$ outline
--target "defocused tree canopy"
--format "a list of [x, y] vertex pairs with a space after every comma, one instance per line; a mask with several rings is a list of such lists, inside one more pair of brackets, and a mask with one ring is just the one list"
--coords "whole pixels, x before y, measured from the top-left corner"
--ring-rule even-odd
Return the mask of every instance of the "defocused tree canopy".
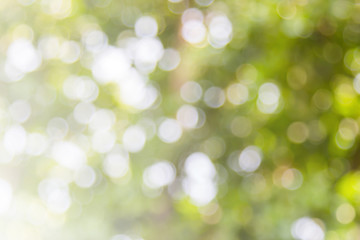
[[0, 0], [0, 240], [147, 240], [160, 239], [215, 240], [219, 239], [260, 240], [360, 240], [360, 154], [359, 137], [360, 109], [360, 0], [151, 0]]

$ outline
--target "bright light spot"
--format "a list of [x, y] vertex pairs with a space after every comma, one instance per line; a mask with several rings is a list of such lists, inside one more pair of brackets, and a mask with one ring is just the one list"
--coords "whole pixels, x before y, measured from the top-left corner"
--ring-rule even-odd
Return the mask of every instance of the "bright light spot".
[[183, 100], [189, 103], [194, 103], [201, 99], [202, 93], [202, 89], [200, 85], [197, 82], [189, 81], [185, 83], [184, 83], [181, 88], [180, 91], [181, 96]]
[[23, 73], [31, 72], [37, 69], [41, 64], [41, 57], [30, 41], [23, 39], [18, 39], [14, 41], [13, 41], [9, 47], [7, 51], [7, 61], [8, 63], [19, 71]]
[[125, 130], [125, 131], [122, 138], [123, 144], [126, 150], [130, 152], [138, 152], [142, 150], [145, 144], [146, 140], [146, 134], [144, 130], [140, 126], [134, 125], [129, 127]]
[[225, 46], [231, 41], [232, 37], [232, 25], [228, 18], [224, 15], [220, 15], [212, 18], [209, 25], [209, 42], [213, 47], [217, 48], [221, 48]]
[[92, 116], [89, 123], [89, 128], [94, 131], [106, 131], [111, 129], [116, 120], [116, 116], [115, 116], [114, 112], [108, 109], [100, 109], [96, 111]]
[[340, 122], [339, 129], [339, 133], [343, 139], [350, 141], [354, 140], [357, 135], [358, 135], [359, 131], [359, 127], [357, 122], [353, 119], [349, 118], [345, 118]]
[[201, 152], [196, 152], [188, 156], [185, 163], [185, 171], [188, 177], [195, 180], [201, 181], [205, 179], [213, 179], [216, 175], [216, 170], [213, 164], [207, 155]]
[[185, 128], [189, 128], [189, 129], [198, 127], [197, 126], [199, 121], [199, 114], [196, 108], [190, 105], [184, 105], [178, 109], [176, 117], [178, 122]]
[[216, 184], [212, 181], [211, 180], [195, 181], [189, 179], [185, 179], [183, 182], [183, 186], [184, 190], [191, 198], [194, 204], [198, 206], [202, 206], [206, 205], [212, 201], [216, 196], [217, 192], [217, 188]]
[[259, 95], [257, 101], [257, 106], [260, 111], [266, 114], [270, 114], [275, 112], [278, 107], [280, 98], [280, 91], [278, 87], [275, 84], [271, 83], [265, 83], [260, 86], [259, 91]]
[[344, 203], [337, 208], [336, 213], [336, 217], [339, 222], [343, 224], [347, 224], [352, 222], [355, 218], [356, 217], [356, 213], [354, 207], [351, 205], [347, 203]]
[[303, 181], [303, 177], [300, 171], [296, 169], [288, 169], [282, 174], [281, 179], [281, 183], [284, 188], [291, 190], [295, 190], [301, 187]]
[[291, 231], [292, 235], [295, 239], [302, 240], [324, 240], [325, 234], [324, 235], [324, 230], [321, 228], [319, 224], [312, 219], [308, 217], [304, 217], [297, 220], [292, 224]]
[[87, 160], [85, 152], [78, 146], [75, 144], [71, 142], [65, 141], [59, 141], [61, 142], [56, 142], [52, 148], [52, 150], [51, 154], [55, 161], [62, 166], [74, 170], [76, 170], [80, 168], [85, 164]]
[[158, 130], [158, 135], [160, 139], [164, 142], [169, 143], [173, 143], [179, 140], [182, 135], [182, 129], [179, 123], [174, 119], [166, 119], [161, 122], [161, 123]]
[[105, 173], [110, 177], [115, 178], [119, 178], [125, 176], [129, 169], [129, 160], [127, 154], [123, 153], [119, 152], [121, 153], [111, 153], [107, 155], [103, 163], [103, 168]]
[[139, 73], [136, 69], [131, 69], [123, 80], [123, 81], [119, 82], [120, 94], [120, 100], [125, 104], [141, 110], [146, 109], [152, 106], [158, 97], [159, 94], [156, 88], [150, 85], [147, 85], [145, 77]]
[[38, 156], [42, 154], [43, 154], [47, 147], [48, 143], [46, 136], [42, 135], [44, 134], [36, 133], [31, 133], [28, 135], [28, 139], [26, 149], [26, 153], [29, 155], [34, 156]]
[[171, 71], [177, 68], [180, 63], [180, 55], [178, 51], [174, 49], [170, 48], [169, 49], [165, 49], [163, 56], [159, 62], [159, 68], [165, 71]]
[[182, 19], [181, 19], [183, 24], [190, 20], [194, 20], [196, 21], [203, 22], [204, 18], [204, 16], [202, 12], [199, 9], [195, 8], [190, 8], [186, 10], [185, 10], [182, 15]]
[[59, 50], [59, 58], [60, 58], [62, 62], [69, 64], [76, 62], [79, 59], [80, 55], [80, 46], [77, 42], [73, 41], [65, 41], [61, 46]]
[[91, 30], [93, 31], [89, 31], [83, 34], [82, 39], [82, 41], [86, 49], [91, 52], [96, 53], [103, 49], [103, 48], [107, 46], [108, 40], [107, 35], [103, 32], [99, 30]]
[[126, 72], [130, 69], [131, 63], [126, 55], [123, 50], [115, 47], [109, 46], [103, 51], [98, 54], [95, 58], [94, 62], [92, 66], [92, 72], [95, 79], [100, 83], [105, 84], [110, 82], [114, 82], [120, 79], [124, 76]]
[[241, 153], [238, 160], [239, 165], [242, 171], [249, 172], [253, 172], [256, 170], [257, 170], [261, 163], [262, 159], [262, 155], [261, 151], [258, 147], [254, 146], [249, 146], [245, 148]]
[[143, 38], [136, 42], [136, 46], [134, 56], [134, 60], [136, 68], [140, 71], [146, 73], [151, 73], [155, 68], [158, 61], [163, 57], [164, 51], [163, 46], [160, 40], [156, 38], [148, 37], [147, 38]]
[[92, 102], [98, 97], [99, 91], [97, 84], [91, 79], [87, 77], [83, 76], [69, 76], [65, 81], [63, 85], [63, 91], [66, 97], [73, 100], [80, 100], [86, 102]]
[[13, 193], [12, 187], [6, 180], [0, 179], [0, 214], [2, 214], [6, 212], [10, 207], [11, 203], [12, 203]]
[[354, 79], [353, 82], [353, 86], [355, 90], [359, 95], [360, 93], [360, 74], [357, 74]]
[[231, 84], [227, 89], [227, 98], [229, 101], [230, 102], [235, 105], [239, 105], [244, 103], [248, 100], [249, 94], [248, 88], [244, 85], [240, 83], [234, 83], [236, 84]]
[[175, 167], [170, 163], [166, 161], [162, 161], [154, 164], [145, 169], [143, 176], [144, 183], [149, 187], [152, 188], [160, 188], [165, 186], [168, 185], [174, 181], [176, 173]]
[[48, 122], [46, 130], [50, 138], [61, 139], [65, 137], [67, 135], [69, 128], [67, 121], [62, 118], [58, 117], [55, 117]]
[[206, 36], [207, 32], [205, 25], [200, 21], [196, 20], [189, 20], [184, 23], [182, 29], [182, 37], [183, 37], [185, 41], [189, 42], [191, 44], [198, 44], [204, 41]]
[[24, 100], [17, 100], [11, 104], [9, 108], [9, 112], [13, 120], [19, 123], [23, 123], [27, 121], [29, 118], [31, 114], [31, 106], [28, 101]]
[[143, 16], [136, 21], [135, 26], [135, 32], [138, 37], [155, 37], [157, 34], [158, 30], [158, 26], [156, 21], [153, 17], [147, 16]]
[[223, 90], [221, 88], [217, 87], [209, 87], [211, 88], [207, 89], [204, 95], [204, 101], [206, 104], [208, 106], [212, 108], [218, 108], [222, 106], [224, 104], [225, 100], [225, 94]]
[[96, 178], [96, 174], [94, 170], [94, 169], [89, 166], [83, 166], [75, 172], [74, 180], [77, 185], [82, 188], [88, 188], [92, 186], [95, 182]]
[[113, 147], [115, 143], [116, 139], [116, 136], [114, 132], [110, 131], [96, 131], [93, 135], [91, 141], [92, 139], [92, 146], [93, 150], [99, 153], [106, 153], [110, 151]]
[[12, 65], [7, 61], [6, 63], [5, 61], [4, 71], [6, 75], [9, 78], [5, 79], [2, 79], [3, 81], [8, 82], [13, 82], [21, 80], [24, 77], [25, 73], [21, 71]]
[[80, 102], [80, 103], [75, 106], [73, 114], [75, 119], [78, 123], [84, 124], [88, 124], [96, 110], [95, 106], [93, 104], [89, 103]]
[[38, 186], [38, 193], [40, 197], [45, 203], [48, 209], [52, 212], [57, 214], [61, 214], [67, 211], [71, 204], [71, 198], [69, 193], [67, 183], [62, 180], [54, 178], [49, 178], [49, 179], [42, 180]]
[[14, 154], [14, 155], [23, 153], [25, 149], [27, 141], [27, 133], [25, 129], [20, 125], [13, 125], [5, 131], [4, 135], [3, 142], [5, 148], [10, 154]]
[[184, 169], [187, 177], [183, 181], [183, 186], [184, 190], [191, 198], [195, 205], [202, 206], [207, 204], [214, 199], [217, 193], [217, 188], [215, 180], [216, 174], [217, 176], [216, 170], [213, 164], [209, 158], [205, 153], [197, 152], [193, 153], [186, 159]]
[[302, 122], [294, 122], [288, 127], [287, 131], [287, 135], [289, 139], [291, 142], [299, 144], [305, 142], [307, 139], [309, 135], [309, 130], [306, 124]]

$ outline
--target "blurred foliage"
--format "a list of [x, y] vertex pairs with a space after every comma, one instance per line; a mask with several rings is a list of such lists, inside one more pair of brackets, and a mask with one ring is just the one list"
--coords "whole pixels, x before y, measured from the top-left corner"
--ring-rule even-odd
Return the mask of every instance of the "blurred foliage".
[[249, 239], [272, 240], [284, 239], [319, 240], [359, 239], [360, 189], [360, 151], [359, 144], [360, 102], [360, 0], [309, 1], [305, 0], [260, 1], [244, 0], [151, 0], [1, 0], [0, 13], [0, 239], [14, 240], [99, 239], [123, 240], [140, 239]]

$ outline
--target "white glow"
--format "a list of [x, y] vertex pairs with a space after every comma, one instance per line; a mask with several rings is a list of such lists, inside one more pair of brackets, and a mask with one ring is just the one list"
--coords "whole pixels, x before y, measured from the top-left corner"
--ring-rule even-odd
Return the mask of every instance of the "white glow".
[[71, 142], [65, 141], [59, 141], [61, 142], [56, 142], [52, 148], [52, 150], [51, 154], [55, 161], [62, 166], [74, 170], [81, 168], [86, 162], [87, 160], [85, 152], [78, 146], [75, 144]]
[[27, 141], [27, 133], [25, 129], [20, 125], [13, 125], [5, 131], [4, 135], [3, 142], [5, 148], [10, 154], [14, 154], [14, 155], [23, 153], [25, 149]]
[[159, 63], [159, 68], [165, 71], [171, 71], [177, 68], [180, 63], [180, 59], [181, 60], [179, 52], [177, 50], [170, 48], [165, 50], [162, 58]]
[[215, 179], [216, 175], [216, 170], [213, 164], [207, 155], [201, 152], [195, 152], [188, 156], [185, 162], [184, 169], [187, 177], [183, 181], [183, 187], [184, 191], [188, 194], [195, 205], [202, 206], [207, 204], [212, 201], [215, 197], [217, 193], [217, 188]]
[[325, 236], [323, 229], [312, 219], [308, 217], [302, 217], [294, 222], [292, 225], [291, 230], [292, 235], [295, 239], [302, 240], [322, 240], [326, 237]]
[[71, 198], [69, 193], [67, 184], [63, 180], [54, 178], [49, 178], [49, 179], [42, 180], [38, 186], [38, 193], [40, 197], [45, 203], [48, 209], [52, 212], [57, 214], [61, 214], [67, 211], [71, 204]]
[[116, 120], [116, 116], [115, 116], [114, 112], [108, 109], [99, 109], [93, 114], [92, 115], [92, 116], [89, 123], [89, 128], [94, 131], [106, 131], [111, 129]]
[[114, 132], [110, 131], [96, 131], [93, 135], [91, 141], [92, 139], [92, 146], [93, 150], [99, 153], [106, 153], [110, 151], [113, 147], [115, 143], [116, 139], [116, 136]]
[[183, 186], [184, 190], [191, 198], [191, 199], [195, 205], [199, 206], [203, 206], [211, 202], [216, 196], [217, 192], [217, 188], [215, 184], [212, 181], [208, 180], [201, 181], [201, 182], [189, 180], [190, 179], [185, 179], [183, 182]]
[[9, 209], [12, 202], [13, 194], [12, 186], [6, 180], [2, 179], [0, 179], [0, 214], [2, 214], [6, 212]]
[[201, 99], [202, 93], [202, 89], [200, 85], [197, 82], [189, 81], [185, 83], [184, 83], [181, 88], [180, 91], [181, 96], [183, 100], [189, 103], [194, 103]]
[[146, 136], [145, 132], [142, 127], [135, 125], [128, 127], [125, 131], [122, 138], [123, 144], [126, 150], [130, 152], [138, 152], [142, 150], [145, 144], [146, 140]]
[[202, 12], [199, 9], [195, 8], [191, 8], [187, 9], [183, 12], [181, 20], [183, 24], [190, 20], [194, 20], [196, 21], [203, 22], [204, 18], [204, 16]]
[[207, 32], [206, 28], [202, 22], [197, 20], [189, 20], [184, 23], [182, 29], [182, 36], [184, 39], [186, 41], [192, 44], [198, 44], [204, 41], [206, 36], [206, 32]]
[[201, 181], [205, 179], [213, 179], [216, 175], [216, 170], [213, 164], [207, 155], [201, 152], [195, 152], [188, 156], [186, 160], [184, 168], [187, 175], [188, 176], [192, 179], [196, 180]]
[[241, 169], [242, 170], [246, 172], [253, 172], [258, 169], [258, 168], [260, 165], [262, 160], [262, 156], [261, 151], [258, 147], [254, 146], [248, 146], [240, 154], [238, 162]]
[[159, 188], [168, 185], [173, 182], [175, 178], [176, 172], [175, 168], [172, 163], [165, 161], [161, 161], [152, 165], [145, 169], [143, 176], [144, 184], [151, 188]]
[[47, 137], [42, 134], [38, 133], [31, 133], [28, 135], [28, 139], [26, 149], [26, 153], [29, 155], [34, 156], [38, 156], [42, 154], [43, 154], [47, 147], [48, 143]]
[[146, 73], [150, 73], [154, 70], [157, 63], [163, 56], [164, 52], [163, 46], [160, 40], [156, 38], [148, 37], [147, 38], [143, 38], [136, 42], [136, 47], [134, 55], [134, 59], [136, 68], [142, 72]]
[[96, 178], [96, 174], [94, 170], [94, 169], [89, 166], [83, 166], [75, 172], [74, 180], [77, 185], [82, 188], [88, 188], [92, 186], [95, 182]]
[[94, 62], [92, 66], [92, 72], [95, 79], [100, 83], [105, 84], [110, 82], [114, 82], [122, 78], [131, 66], [131, 62], [130, 61], [122, 49], [110, 46], [103, 51], [98, 54], [95, 58]]
[[75, 120], [79, 123], [84, 124], [88, 124], [89, 122], [96, 110], [95, 106], [93, 104], [89, 103], [79, 102], [81, 103], [77, 104], [75, 108], [73, 113]]
[[21, 72], [25, 73], [34, 71], [35, 70], [41, 65], [41, 57], [30, 41], [23, 39], [16, 39], [16, 40], [12, 42], [7, 51], [7, 60], [9, 64], [10, 64]]
[[106, 156], [106, 157], [103, 163], [103, 168], [105, 173], [110, 177], [115, 178], [119, 178], [125, 176], [129, 169], [129, 162], [128, 157], [126, 154], [120, 153], [111, 153]]
[[82, 39], [82, 41], [87, 51], [94, 52], [94, 53], [98, 52], [107, 46], [108, 40], [107, 35], [103, 32], [99, 30], [92, 30], [83, 34]]
[[257, 106], [260, 111], [266, 114], [270, 114], [275, 112], [279, 104], [280, 96], [280, 91], [278, 87], [275, 84], [271, 83], [265, 83], [260, 86], [259, 91], [259, 95], [257, 101]]
[[216, 16], [211, 19], [209, 26], [209, 41], [212, 46], [216, 48], [221, 48], [225, 46], [231, 41], [232, 37], [232, 25], [229, 19], [224, 15], [219, 15], [221, 16]]
[[80, 100], [86, 102], [91, 102], [95, 100], [98, 96], [99, 90], [97, 84], [91, 79], [87, 77], [83, 76], [69, 76], [65, 81], [63, 85], [63, 91], [66, 97], [73, 100]]
[[218, 108], [222, 106], [224, 104], [225, 100], [225, 94], [223, 90], [221, 88], [217, 87], [209, 87], [211, 88], [207, 89], [204, 95], [204, 101], [206, 104], [208, 106], [212, 108]]
[[24, 100], [17, 100], [11, 104], [9, 108], [9, 112], [13, 120], [19, 123], [23, 123], [27, 121], [31, 114], [31, 106], [28, 101]]
[[155, 37], [157, 34], [158, 30], [158, 26], [156, 21], [153, 17], [147, 16], [143, 16], [136, 21], [135, 26], [135, 32], [138, 37]]
[[137, 109], [146, 109], [152, 106], [158, 97], [158, 93], [157, 89], [149, 84], [146, 84], [147, 79], [142, 75], [135, 69], [131, 69], [127, 74], [125, 78], [119, 83], [120, 91], [120, 100], [125, 104], [133, 107]]
[[190, 105], [183, 105], [182, 108], [181, 106], [177, 112], [176, 118], [177, 116], [177, 121], [185, 128], [190, 128], [188, 129], [195, 128], [196, 128], [199, 121], [199, 114], [196, 108]]
[[182, 129], [180, 125], [175, 119], [171, 119], [167, 118], [168, 119], [163, 120], [160, 125], [158, 131], [158, 135], [160, 139], [164, 142], [169, 143], [173, 143], [179, 140], [182, 135]]

